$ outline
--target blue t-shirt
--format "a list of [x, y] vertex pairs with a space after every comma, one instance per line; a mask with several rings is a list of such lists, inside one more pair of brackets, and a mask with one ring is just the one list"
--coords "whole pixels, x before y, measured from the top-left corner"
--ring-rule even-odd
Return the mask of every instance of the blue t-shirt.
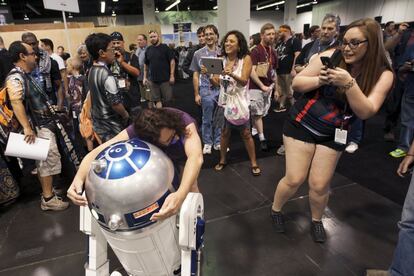
[[202, 57], [217, 57], [220, 52], [218, 47], [215, 51], [209, 51], [208, 47], [206, 46], [195, 52], [190, 66], [190, 70], [194, 72], [199, 72], [199, 92], [201, 97], [212, 97], [216, 99], [219, 94], [219, 87], [215, 87], [210, 83], [210, 79], [208, 74], [201, 74]]

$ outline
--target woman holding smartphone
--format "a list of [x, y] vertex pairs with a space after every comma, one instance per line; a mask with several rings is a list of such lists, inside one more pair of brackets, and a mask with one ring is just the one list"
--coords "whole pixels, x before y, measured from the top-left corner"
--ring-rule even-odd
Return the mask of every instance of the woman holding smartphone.
[[311, 231], [312, 238], [316, 242], [323, 242], [327, 239], [322, 222], [323, 212], [328, 203], [330, 183], [340, 156], [346, 145], [347, 127], [350, 121], [355, 117], [365, 120], [375, 115], [381, 106], [393, 84], [393, 72], [385, 54], [380, 25], [372, 19], [366, 18], [351, 23], [346, 30], [340, 50], [342, 55], [339, 65], [335, 68], [329, 68], [322, 64], [321, 60], [338, 53], [334, 49], [328, 50], [311, 59], [309, 66], [299, 73], [293, 81], [292, 88], [297, 92], [304, 93], [292, 108], [283, 128], [283, 139], [286, 150], [286, 175], [278, 182], [271, 211], [272, 222], [277, 232], [284, 232], [284, 218], [281, 210], [285, 203], [292, 197], [303, 182], [308, 178], [309, 186], [309, 198], [312, 216]]

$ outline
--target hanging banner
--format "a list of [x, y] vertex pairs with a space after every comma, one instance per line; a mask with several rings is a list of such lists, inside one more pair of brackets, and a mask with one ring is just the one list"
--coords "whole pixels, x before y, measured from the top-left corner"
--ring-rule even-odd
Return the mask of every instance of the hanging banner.
[[6, 7], [0, 7], [0, 25], [5, 25], [13, 23], [13, 19], [12, 14], [10, 8]]
[[78, 0], [43, 0], [44, 8], [46, 9], [62, 11], [75, 13], [79, 13], [79, 7]]
[[110, 16], [97, 16], [98, 26], [116, 26], [116, 18], [118, 17]]
[[173, 25], [174, 33], [183, 32], [191, 32], [191, 23], [173, 23]]

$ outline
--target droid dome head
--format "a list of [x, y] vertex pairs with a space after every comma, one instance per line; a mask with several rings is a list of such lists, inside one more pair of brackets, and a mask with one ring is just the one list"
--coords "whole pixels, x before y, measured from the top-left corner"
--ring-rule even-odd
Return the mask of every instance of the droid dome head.
[[115, 143], [101, 151], [92, 163], [85, 185], [86, 194], [92, 214], [101, 226], [107, 230], [114, 231], [131, 231], [143, 228], [155, 223], [149, 220], [152, 214], [158, 212], [169, 193], [174, 189], [173, 184], [177, 179], [172, 162], [159, 148], [136, 138], [127, 141]]

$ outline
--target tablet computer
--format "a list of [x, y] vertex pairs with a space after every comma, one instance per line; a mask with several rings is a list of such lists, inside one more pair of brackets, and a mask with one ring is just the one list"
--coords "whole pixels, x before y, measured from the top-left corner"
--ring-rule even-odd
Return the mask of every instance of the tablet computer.
[[222, 58], [210, 57], [202, 57], [201, 59], [202, 63], [207, 69], [207, 73], [210, 74], [221, 74], [223, 70], [223, 62]]

